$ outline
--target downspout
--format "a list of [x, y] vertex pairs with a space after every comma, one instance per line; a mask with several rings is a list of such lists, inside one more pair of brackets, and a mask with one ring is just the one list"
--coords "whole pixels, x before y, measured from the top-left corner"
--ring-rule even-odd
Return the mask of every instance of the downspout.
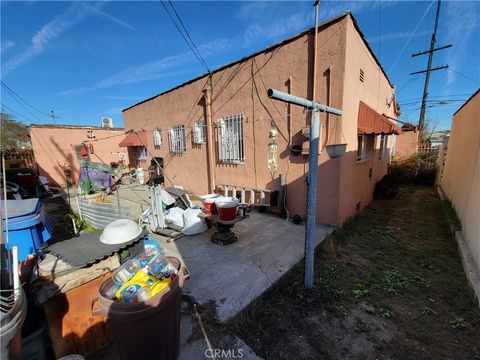
[[215, 193], [215, 174], [214, 163], [213, 140], [213, 132], [212, 113], [211, 104], [212, 100], [211, 96], [212, 88], [212, 79], [210, 75], [209, 83], [203, 90], [205, 102], [205, 109], [207, 140], [206, 146], [207, 154], [207, 162], [208, 184], [208, 189], [209, 193]]

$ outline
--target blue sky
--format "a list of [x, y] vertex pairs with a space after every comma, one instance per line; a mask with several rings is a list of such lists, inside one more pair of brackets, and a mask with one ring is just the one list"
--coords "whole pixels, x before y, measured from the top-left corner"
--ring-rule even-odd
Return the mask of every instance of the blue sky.
[[[16, 117], [26, 122], [48, 123], [53, 121], [47, 116], [54, 109], [58, 124], [99, 125], [101, 116], [113, 117], [115, 126], [123, 126], [121, 109], [204, 73], [204, 69], [195, 58], [168, 17], [159, 1], [137, 2], [124, 1], [93, 2], [1, 1], [1, 80], [35, 108], [23, 107], [9, 94], [2, 89], [1, 100], [4, 111], [17, 113]], [[314, 22], [313, 1], [279, 2], [182, 2], [173, 3], [209, 67], [213, 69], [261, 49], [312, 26]], [[424, 75], [410, 76], [410, 72], [426, 69], [427, 56], [412, 58], [411, 53], [429, 48], [436, 7], [436, 1], [321, 1], [320, 16], [322, 21], [335, 16], [347, 10], [351, 10], [390, 78], [397, 86], [397, 100], [402, 106], [402, 119], [417, 123]], [[452, 114], [480, 85], [480, 2], [456, 1], [443, 1], [442, 5], [437, 45], [453, 43], [454, 47], [436, 53], [433, 66], [449, 64], [452, 70], [441, 70], [432, 73], [429, 92], [432, 100], [451, 100], [446, 104], [430, 103], [427, 116], [438, 129], [449, 129]]]

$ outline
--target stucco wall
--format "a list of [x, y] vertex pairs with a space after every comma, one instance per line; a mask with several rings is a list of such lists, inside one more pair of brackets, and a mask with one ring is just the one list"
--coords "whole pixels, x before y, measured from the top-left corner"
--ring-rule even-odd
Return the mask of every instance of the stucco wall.
[[[267, 96], [267, 87], [287, 92], [290, 77], [292, 94], [303, 97], [310, 97], [312, 90], [310, 84], [313, 56], [313, 34], [306, 34], [296, 40], [260, 54], [213, 74], [213, 123], [223, 116], [244, 113], [244, 137], [245, 163], [240, 165], [228, 165], [215, 162], [216, 184], [230, 184], [279, 190], [279, 174], [288, 174], [287, 206], [290, 214], [305, 215], [305, 176], [309, 158], [302, 155], [293, 155], [289, 149], [289, 144], [301, 143], [299, 133], [308, 123], [310, 115], [301, 108], [292, 106], [289, 127], [288, 125], [288, 104], [270, 100]], [[164, 157], [166, 171], [175, 183], [195, 193], [202, 194], [207, 192], [206, 145], [192, 146], [191, 129], [194, 122], [204, 118], [204, 104], [202, 94], [207, 78], [203, 78], [127, 110], [123, 114], [126, 128], [147, 128], [149, 149], [157, 156]], [[330, 105], [342, 108], [344, 46], [346, 18], [321, 31], [319, 38], [317, 100], [327, 103], [328, 68], [331, 73]], [[329, 160], [323, 151], [319, 160], [318, 206], [317, 221], [335, 225], [337, 217], [338, 164]], [[170, 154], [168, 148], [168, 127], [176, 124], [185, 124], [187, 129], [187, 152], [180, 154]], [[267, 153], [268, 135], [272, 122], [276, 125], [279, 134], [277, 138], [279, 156], [277, 172], [273, 180], [267, 167]], [[158, 149], [153, 149], [153, 130], [161, 127], [164, 145]], [[323, 114], [322, 123], [326, 122]]]
[[[77, 183], [79, 174], [79, 166], [73, 145], [77, 145], [84, 141], [88, 142], [87, 133], [88, 127], [58, 126], [30, 126], [29, 130], [35, 161], [39, 169], [40, 175], [46, 176], [49, 181], [63, 186], [66, 182], [60, 165], [67, 163], [69, 164], [73, 174], [72, 179]], [[96, 136], [95, 140], [90, 140], [93, 144], [95, 152], [107, 164], [114, 161], [118, 161], [118, 155], [113, 153], [127, 150], [118, 146], [124, 135], [124, 129], [113, 129], [93, 128], [93, 132]], [[90, 160], [100, 162], [100, 160], [93, 154]]]
[[480, 269], [480, 92], [478, 92], [469, 102], [454, 115], [444, 171], [441, 186], [445, 194], [452, 202], [462, 224], [462, 230], [478, 268]]
[[[293, 155], [289, 149], [292, 144], [303, 144], [302, 129], [309, 125], [310, 115], [301, 108], [270, 100], [266, 94], [268, 88], [278, 89], [302, 97], [311, 98], [312, 92], [311, 80], [313, 68], [313, 33], [307, 33], [293, 40], [232, 65], [213, 74], [213, 122], [216, 123], [223, 116], [243, 113], [245, 162], [239, 165], [228, 165], [215, 162], [215, 172], [216, 184], [226, 184], [279, 190], [278, 174], [287, 174], [287, 205], [290, 215], [305, 215], [306, 174], [308, 169], [308, 155]], [[370, 201], [375, 180], [381, 178], [386, 171], [386, 161], [375, 163], [375, 173], [372, 181], [368, 179], [368, 164], [357, 165], [355, 157], [357, 145], [357, 114], [360, 99], [381, 112], [386, 112], [393, 116], [393, 112], [383, 106], [390, 90], [388, 82], [375, 71], [375, 63], [358, 35], [350, 34], [350, 43], [356, 48], [349, 51], [351, 57], [358, 51], [359, 60], [370, 78], [363, 86], [369, 90], [348, 89], [355, 81], [345, 79], [345, 66], [347, 38], [347, 30], [354, 31], [351, 19], [347, 16], [321, 29], [318, 39], [318, 53], [316, 101], [347, 111], [343, 117], [321, 114], [321, 148], [327, 143], [345, 142], [334, 137], [339, 127], [343, 127], [350, 152], [341, 160], [330, 160], [323, 148], [318, 161], [317, 222], [325, 224], [338, 224], [355, 211], [356, 199], [361, 198], [364, 204]], [[191, 132], [193, 123], [204, 118], [204, 103], [202, 91], [207, 82], [207, 76], [123, 111], [125, 128], [146, 129], [148, 136], [148, 147], [156, 155], [164, 158], [166, 171], [175, 184], [184, 186], [188, 190], [198, 194], [206, 193], [208, 186], [206, 154], [205, 145], [193, 146]], [[170, 154], [168, 147], [168, 128], [176, 124], [185, 124], [187, 136], [187, 152], [180, 154]], [[279, 158], [277, 171], [273, 180], [267, 166], [267, 145], [271, 140], [267, 137], [273, 123], [279, 132], [277, 138]], [[161, 128], [164, 145], [157, 149], [153, 149], [153, 130]], [[344, 195], [339, 209], [339, 191], [356, 193], [352, 197]], [[354, 58], [350, 60], [349, 67], [358, 73]], [[356, 182], [362, 176], [362, 182]], [[378, 86], [380, 76], [380, 92]]]
[[[379, 161], [380, 136], [376, 136], [375, 154], [373, 159], [362, 162], [357, 162], [356, 155], [358, 143], [357, 130], [359, 104], [361, 100], [379, 113], [394, 117], [393, 103], [389, 106], [387, 102], [391, 92], [391, 85], [372, 56], [356, 30], [352, 20], [348, 18], [344, 90], [343, 97], [343, 106], [342, 127], [343, 135], [348, 145], [346, 153], [340, 161], [339, 209], [337, 222], [341, 223], [371, 202], [375, 185], [387, 173], [388, 156]], [[360, 82], [360, 68], [364, 73], [364, 82]], [[389, 135], [387, 146], [390, 150], [392, 139]]]
[[406, 159], [416, 153], [419, 131], [403, 131], [396, 137], [395, 150], [394, 156], [398, 160]]

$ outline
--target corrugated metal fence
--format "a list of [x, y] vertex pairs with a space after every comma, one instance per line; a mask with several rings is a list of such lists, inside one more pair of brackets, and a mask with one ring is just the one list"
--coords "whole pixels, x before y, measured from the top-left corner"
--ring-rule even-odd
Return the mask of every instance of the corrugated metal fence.
[[75, 197], [76, 209], [81, 219], [85, 220], [95, 228], [102, 229], [111, 222], [117, 219], [124, 218], [131, 218], [130, 206], [115, 204], [107, 202], [100, 202], [96, 200], [96, 198], [79, 195]]

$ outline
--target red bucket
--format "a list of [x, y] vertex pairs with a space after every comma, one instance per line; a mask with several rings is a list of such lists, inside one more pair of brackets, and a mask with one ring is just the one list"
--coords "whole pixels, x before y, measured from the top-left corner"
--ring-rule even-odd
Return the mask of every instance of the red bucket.
[[208, 215], [212, 215], [217, 214], [217, 209], [215, 205], [215, 200], [221, 196], [218, 194], [207, 194], [209, 195], [205, 195], [201, 196], [201, 200], [203, 204], [203, 211]]
[[227, 221], [231, 221], [235, 219], [238, 203], [238, 199], [229, 197], [221, 197], [215, 200], [216, 208], [217, 208], [220, 220]]

